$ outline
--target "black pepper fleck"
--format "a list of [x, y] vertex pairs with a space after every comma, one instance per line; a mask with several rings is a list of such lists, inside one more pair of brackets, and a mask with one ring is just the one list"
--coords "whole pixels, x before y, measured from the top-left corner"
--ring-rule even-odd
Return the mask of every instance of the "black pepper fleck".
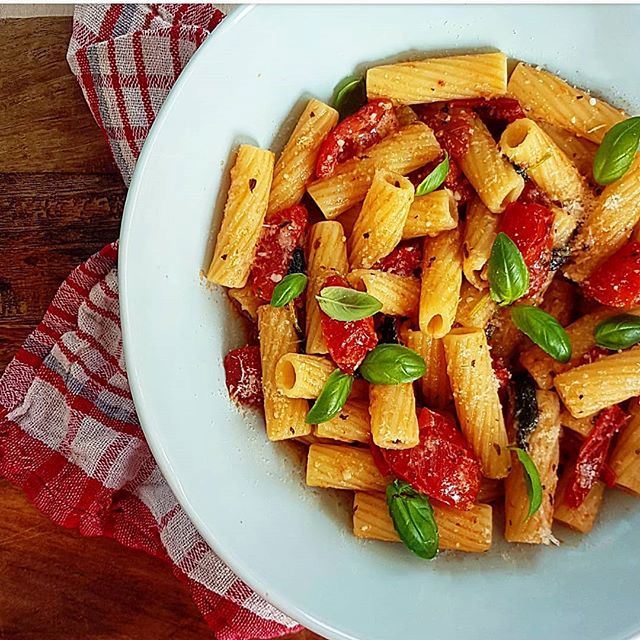
[[249, 178], [249, 188], [251, 192], [253, 192], [257, 184], [257, 180], [255, 178], [251, 178], [250, 180]]

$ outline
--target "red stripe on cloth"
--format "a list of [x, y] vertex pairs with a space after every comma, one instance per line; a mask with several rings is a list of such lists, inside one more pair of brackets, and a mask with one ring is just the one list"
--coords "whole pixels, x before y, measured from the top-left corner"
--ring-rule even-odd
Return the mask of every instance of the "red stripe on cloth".
[[105, 391], [117, 396], [124, 400], [131, 401], [131, 396], [129, 392], [116, 386], [105, 377], [95, 370], [90, 368], [61, 342], [56, 345], [60, 351], [69, 361], [73, 360], [73, 364], [81, 368], [84, 374], [89, 378], [102, 387]]
[[140, 87], [143, 106], [147, 120], [147, 125], [150, 127], [154, 120], [155, 116], [150, 97], [148, 80], [146, 73], [144, 58], [142, 47], [142, 33], [139, 31], [133, 34], [132, 43], [133, 41], [133, 57], [136, 70], [136, 78]]
[[86, 298], [85, 303], [86, 307], [92, 311], [111, 321], [118, 326], [120, 326], [120, 319], [119, 315], [104, 307], [98, 305], [90, 298]]
[[104, 130], [104, 124], [100, 108], [100, 102], [96, 91], [94, 82], [90, 68], [87, 51], [84, 47], [76, 52], [76, 57], [81, 74], [79, 79], [92, 114], [103, 134], [104, 139], [109, 143], [110, 142]]
[[127, 143], [132, 153], [136, 158], [139, 154], [139, 149], [130, 121], [127, 107], [121, 85], [117, 63], [115, 45], [113, 38], [107, 41], [107, 50], [112, 84], [115, 94], [118, 111]]
[[42, 363], [42, 358], [39, 357], [22, 348], [21, 348], [14, 357], [17, 361], [21, 362], [35, 368], [35, 367], [39, 367]]
[[79, 328], [76, 331], [76, 335], [83, 340], [92, 348], [96, 350], [111, 367], [113, 369], [126, 376], [126, 373], [120, 365], [119, 359], [116, 354], [113, 354], [109, 352], [98, 342], [94, 336]]
[[173, 80], [177, 79], [181, 71], [181, 63], [179, 49], [181, 37], [181, 25], [176, 21], [169, 31], [169, 49], [171, 56], [171, 60], [173, 68], [173, 73], [174, 75]]
[[119, 4], [112, 4], [107, 10], [105, 14], [97, 36], [97, 40], [105, 40], [111, 36], [122, 12], [123, 6]]

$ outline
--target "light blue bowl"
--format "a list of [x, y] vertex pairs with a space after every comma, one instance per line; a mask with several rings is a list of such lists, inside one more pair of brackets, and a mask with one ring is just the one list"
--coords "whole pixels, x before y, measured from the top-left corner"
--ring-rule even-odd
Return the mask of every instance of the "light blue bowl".
[[304, 488], [302, 463], [286, 446], [267, 443], [260, 420], [243, 416], [227, 401], [221, 359], [227, 348], [242, 341], [236, 321], [220, 293], [208, 291], [199, 281], [214, 209], [218, 224], [230, 148], [242, 139], [269, 146], [288, 132], [305, 95], [328, 100], [338, 79], [375, 62], [433, 52], [500, 48], [513, 58], [540, 64], [636, 113], [640, 105], [640, 6], [480, 6], [266, 6], [235, 11], [203, 46], [176, 85], [144, 148], [128, 198], [122, 240], [120, 275], [128, 369], [136, 403], [147, 437], [172, 488], [206, 539], [248, 584], [301, 623], [331, 639], [384, 640], [598, 640], [627, 638], [640, 630], [640, 502], [611, 490], [592, 534], [582, 537], [557, 527], [561, 547], [540, 548], [503, 544], [497, 522], [495, 548], [484, 557], [444, 554], [434, 562], [422, 562], [398, 545], [357, 541], [351, 534], [348, 497]]

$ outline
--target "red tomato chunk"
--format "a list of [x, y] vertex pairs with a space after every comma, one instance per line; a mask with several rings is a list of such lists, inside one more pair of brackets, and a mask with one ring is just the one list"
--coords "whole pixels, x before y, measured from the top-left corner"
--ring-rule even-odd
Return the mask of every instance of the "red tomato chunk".
[[316, 162], [316, 176], [320, 179], [330, 177], [335, 171], [338, 165], [361, 153], [387, 136], [399, 129], [399, 122], [391, 101], [384, 99], [378, 99], [369, 102], [355, 113], [341, 121], [328, 135], [321, 145]]
[[[321, 329], [331, 357], [340, 370], [348, 374], [353, 374], [362, 362], [368, 352], [375, 348], [377, 344], [377, 336], [375, 330], [373, 317], [366, 318], [361, 320], [344, 322], [333, 319], [321, 312]], [[323, 288], [330, 286], [350, 287], [346, 279], [338, 275], [332, 275], [324, 283]]]
[[423, 254], [423, 243], [419, 240], [412, 240], [400, 244], [387, 256], [383, 258], [373, 265], [373, 268], [388, 272], [402, 276], [416, 276], [420, 272]]
[[224, 365], [227, 388], [231, 399], [245, 406], [258, 408], [262, 406], [263, 401], [262, 378], [260, 351], [259, 346], [246, 346], [229, 351], [224, 359]]
[[[620, 407], [614, 406], [601, 411], [598, 415], [591, 431], [580, 448], [575, 466], [571, 470], [564, 496], [564, 502], [571, 508], [577, 508], [581, 506], [594, 484], [601, 478], [605, 469], [605, 462], [613, 437], [628, 421], [629, 417]], [[603, 475], [608, 481], [612, 481], [610, 470]]]
[[295, 205], [271, 215], [265, 222], [252, 265], [250, 279], [255, 295], [265, 302], [270, 302], [276, 284], [287, 274], [289, 266], [294, 250], [301, 244], [307, 224], [308, 216], [306, 208], [302, 205]]
[[438, 141], [445, 151], [455, 160], [459, 160], [467, 153], [472, 135], [471, 109], [457, 106], [455, 102], [442, 102], [438, 103], [417, 105], [413, 108], [420, 119], [432, 129]]
[[528, 296], [534, 295], [543, 285], [548, 275], [553, 241], [552, 229], [553, 225], [553, 213], [547, 208], [538, 204], [524, 204], [517, 201], [508, 205], [503, 214], [498, 231], [505, 233], [514, 243], [520, 251], [529, 272], [529, 285]]
[[610, 257], [600, 266], [593, 273], [583, 284], [583, 290], [586, 296], [604, 305], [619, 308], [630, 308], [640, 303], [640, 242], [631, 241]]
[[451, 417], [424, 408], [419, 411], [420, 440], [418, 445], [409, 449], [401, 450], [379, 449], [379, 453], [393, 475], [409, 483], [414, 489], [446, 505], [460, 509], [469, 510], [477, 498], [482, 477], [480, 464]]

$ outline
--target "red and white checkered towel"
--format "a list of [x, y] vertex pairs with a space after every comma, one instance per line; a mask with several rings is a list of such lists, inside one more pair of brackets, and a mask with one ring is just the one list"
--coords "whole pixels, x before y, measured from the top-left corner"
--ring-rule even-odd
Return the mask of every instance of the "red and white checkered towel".
[[[56, 522], [88, 536], [110, 536], [129, 547], [142, 549], [171, 563], [176, 576], [186, 582], [198, 607], [219, 640], [242, 640], [277, 637], [300, 628], [253, 592], [212, 552], [183, 511], [157, 467], [141, 431], [130, 394], [123, 358], [118, 299], [117, 246], [115, 242], [77, 268], [60, 287], [41, 324], [29, 337], [0, 380], [0, 474], [22, 488], [38, 508]], [[95, 118], [107, 138], [124, 179], [128, 182], [146, 135], [168, 91], [191, 55], [224, 16], [212, 5], [83, 5], [76, 8], [68, 59]]]

